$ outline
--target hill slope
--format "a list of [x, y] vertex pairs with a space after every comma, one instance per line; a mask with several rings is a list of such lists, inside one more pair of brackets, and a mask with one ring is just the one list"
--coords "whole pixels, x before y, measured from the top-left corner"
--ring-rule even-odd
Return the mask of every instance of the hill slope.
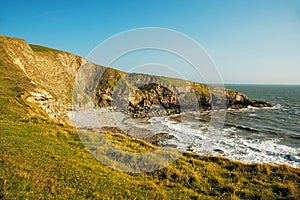
[[[214, 157], [200, 157], [196, 155], [186, 153], [170, 166], [154, 172], [141, 174], [131, 174], [114, 170], [102, 164], [92, 157], [82, 144], [76, 132], [75, 128], [57, 119], [63, 119], [64, 112], [70, 108], [70, 96], [66, 95], [70, 90], [68, 81], [74, 79], [71, 72], [75, 72], [82, 59], [70, 54], [38, 46], [29, 46], [23, 40], [4, 37], [0, 37], [0, 138], [1, 142], [0, 151], [0, 198], [5, 199], [202, 199], [223, 197], [229, 199], [278, 199], [283, 198], [296, 199], [300, 198], [299, 190], [300, 170], [284, 166], [258, 165], [248, 165], [226, 159]], [[157, 148], [145, 142], [116, 133], [105, 131], [106, 136], [123, 149], [138, 152]], [[31, 62], [28, 60], [43, 59], [49, 66], [48, 72], [43, 73], [47, 66], [40, 66], [38, 61]], [[24, 58], [19, 55], [13, 58], [10, 56], [18, 50], [28, 52]], [[53, 87], [57, 84], [58, 80], [67, 87]], [[63, 106], [54, 104], [60, 100], [64, 102]], [[16, 44], [24, 44], [25, 50]], [[60, 112], [62, 116], [51, 116]], [[13, 44], [12, 49], [7, 47]], [[57, 72], [52, 71], [54, 66]], [[33, 57], [28, 59], [29, 54]], [[50, 62], [48, 58], [54, 59]], [[52, 104], [52, 108], [47, 107]]]

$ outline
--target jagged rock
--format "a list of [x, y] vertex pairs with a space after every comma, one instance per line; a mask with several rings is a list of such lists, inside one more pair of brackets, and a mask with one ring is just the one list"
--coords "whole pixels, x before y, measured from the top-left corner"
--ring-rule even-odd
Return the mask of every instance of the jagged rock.
[[247, 96], [246, 95], [239, 92], [234, 91], [230, 91], [227, 95], [228, 107], [231, 108], [236, 109], [245, 108], [249, 106], [258, 107], [272, 107], [272, 105], [268, 103], [265, 102], [252, 99]]
[[163, 146], [162, 143], [167, 140], [169, 140], [174, 138], [176, 137], [167, 133], [159, 133], [154, 135], [153, 135], [149, 137], [144, 138], [144, 140], [155, 145]]
[[139, 87], [139, 92], [134, 93], [133, 97], [129, 98], [129, 102], [128, 109], [133, 116], [138, 117], [144, 117], [149, 115], [149, 111], [151, 111], [155, 114], [163, 114], [167, 115], [171, 114], [180, 113], [180, 106], [176, 96], [172, 91], [165, 87], [154, 83], [152, 84], [146, 84], [142, 86]]

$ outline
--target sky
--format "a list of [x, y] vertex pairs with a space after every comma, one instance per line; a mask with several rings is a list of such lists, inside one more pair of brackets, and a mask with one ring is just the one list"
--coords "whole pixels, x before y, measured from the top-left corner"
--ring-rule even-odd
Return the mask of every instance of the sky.
[[[201, 45], [206, 51], [215, 64], [222, 78], [225, 83], [281, 84], [300, 84], [300, 0], [294, 0], [235, 0], [220, 1], [214, 0], [133, 0], [129, 1], [99, 0], [82, 1], [46, 0], [40, 1], [36, 0], [16, 1], [12, 0], [1, 3], [0, 12], [0, 34], [24, 39], [29, 43], [42, 45], [66, 51], [85, 57], [100, 43], [116, 34], [132, 29], [147, 27], [158, 27], [175, 30], [188, 36]], [[135, 57], [130, 55], [124, 62], [116, 62], [119, 69], [130, 71], [126, 65], [134, 65], [134, 62], [128, 62]], [[187, 79], [195, 80], [197, 77], [187, 75]], [[187, 66], [181, 65], [185, 72], [189, 70]]]

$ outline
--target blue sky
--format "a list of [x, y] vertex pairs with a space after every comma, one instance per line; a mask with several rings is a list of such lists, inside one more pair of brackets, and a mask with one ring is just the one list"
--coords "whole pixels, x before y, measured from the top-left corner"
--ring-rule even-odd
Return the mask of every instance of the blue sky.
[[291, 83], [300, 83], [300, 0], [266, 0], [262, 1], [250, 0], [227, 1], [199, 0], [180, 1], [176, 0], [164, 0], [100, 1], [65, 1], [51, 0], [35, 1], [31, 0], [17, 1], [12, 1], [1, 2], [0, 13], [0, 34], [23, 38], [30, 43], [43, 45], [67, 51], [85, 57], [98, 44], [109, 37], [120, 32], [135, 28], [146, 27], [160, 27], [172, 29], [183, 33], [194, 39], [206, 49], [216, 64], [224, 81], [228, 83], [278, 83], [282, 84]]

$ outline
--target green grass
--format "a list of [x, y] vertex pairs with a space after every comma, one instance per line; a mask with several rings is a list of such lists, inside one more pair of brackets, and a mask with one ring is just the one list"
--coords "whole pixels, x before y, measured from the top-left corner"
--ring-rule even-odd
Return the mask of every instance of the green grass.
[[61, 52], [58, 50], [47, 47], [42, 46], [33, 44], [29, 44], [30, 48], [35, 52], [45, 53], [54, 52]]
[[[248, 165], [217, 157], [200, 157], [194, 154], [185, 153], [175, 162], [169, 166], [154, 172], [136, 174], [121, 172], [110, 168], [95, 159], [83, 145], [74, 127], [49, 119], [43, 110], [25, 100], [29, 90], [34, 87], [26, 76], [17, 67], [6, 64], [0, 63], [0, 168], [0, 199], [300, 199], [299, 188], [300, 170], [285, 166], [259, 165]], [[132, 152], [146, 152], [158, 148], [143, 141], [125, 136], [119, 132], [104, 131], [109, 140], [120, 148]]]

